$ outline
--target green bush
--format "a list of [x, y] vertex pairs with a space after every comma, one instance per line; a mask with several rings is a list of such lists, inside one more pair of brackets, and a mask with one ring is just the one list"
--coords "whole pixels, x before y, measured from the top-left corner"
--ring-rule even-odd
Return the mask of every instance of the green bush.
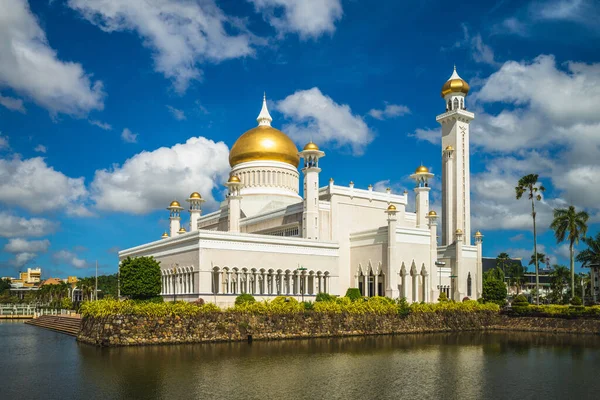
[[440, 294], [438, 298], [438, 302], [448, 302], [449, 300], [445, 292], [440, 292]]
[[159, 295], [161, 291], [161, 276], [160, 263], [156, 261], [153, 257], [142, 257], [132, 258], [128, 257], [124, 260], [122, 260], [119, 268], [120, 278], [119, 280], [120, 284], [121, 295], [125, 296], [131, 299], [139, 300], [143, 300], [155, 297]]
[[317, 302], [327, 302], [334, 301], [336, 297], [327, 293], [318, 293], [315, 300]]
[[222, 311], [214, 304], [210, 303], [199, 306], [192, 303], [184, 302], [170, 302], [156, 303], [144, 301], [134, 301], [130, 300], [122, 301], [107, 299], [82, 303], [79, 311], [84, 318], [88, 316], [100, 318], [115, 315], [137, 315], [155, 317], [161, 317], [174, 315], [183, 316], [193, 316], [205, 313]]
[[514, 306], [521, 307], [525, 307], [529, 306], [529, 303], [527, 299], [523, 294], [519, 294], [513, 299], [512, 304], [513, 308]]
[[363, 297], [362, 296], [359, 289], [357, 288], [348, 288], [345, 297], [351, 298], [351, 301], [355, 301], [360, 299]]
[[235, 305], [238, 305], [248, 303], [252, 303], [256, 302], [256, 301], [253, 295], [245, 293], [236, 297], [235, 301]]
[[571, 299], [570, 304], [573, 306], [582, 306], [583, 304], [581, 297], [575, 296]]
[[470, 301], [471, 299], [467, 296], [468, 297], [464, 297], [462, 301], [465, 302], [466, 301]]
[[401, 316], [406, 316], [410, 313], [411, 309], [410, 306], [406, 300], [406, 298], [402, 297], [403, 298], [399, 298], [396, 302], [398, 313]]
[[314, 303], [309, 301], [303, 301], [302, 304], [305, 310], [313, 310], [314, 306]]
[[494, 303], [500, 306], [504, 306], [506, 303], [507, 292], [506, 285], [502, 281], [494, 279], [488, 279], [483, 282], [483, 291], [482, 296], [485, 303]]

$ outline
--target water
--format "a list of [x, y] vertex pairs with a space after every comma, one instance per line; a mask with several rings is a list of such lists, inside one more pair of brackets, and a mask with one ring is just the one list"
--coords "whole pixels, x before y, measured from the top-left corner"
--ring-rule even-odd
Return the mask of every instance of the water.
[[267, 342], [210, 344], [101, 349], [78, 343], [72, 337], [17, 322], [0, 322], [0, 399], [7, 399], [344, 399], [513, 399], [584, 399], [600, 398], [600, 336], [487, 333], [441, 334]]

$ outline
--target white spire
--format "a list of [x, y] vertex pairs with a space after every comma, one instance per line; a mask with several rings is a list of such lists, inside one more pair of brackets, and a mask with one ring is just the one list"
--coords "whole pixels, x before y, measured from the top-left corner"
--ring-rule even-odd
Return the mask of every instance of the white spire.
[[462, 79], [458, 74], [456, 70], [456, 65], [454, 65], [454, 69], [452, 74], [450, 78], [447, 80], [458, 79]]
[[269, 113], [266, 102], [266, 92], [263, 97], [262, 109], [261, 110], [259, 115], [257, 119], [259, 126], [271, 126], [272, 118]]

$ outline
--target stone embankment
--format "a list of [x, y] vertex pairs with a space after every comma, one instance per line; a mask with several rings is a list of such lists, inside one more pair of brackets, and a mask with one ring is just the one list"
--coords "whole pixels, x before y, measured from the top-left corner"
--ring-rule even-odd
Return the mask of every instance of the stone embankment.
[[78, 316], [62, 316], [44, 315], [37, 318], [30, 320], [24, 323], [36, 326], [52, 330], [67, 334], [72, 336], [76, 336], [79, 334], [81, 322], [81, 318]]
[[278, 315], [250, 314], [228, 311], [202, 314], [198, 316], [182, 317], [178, 316], [160, 317], [151, 317], [135, 315], [116, 315], [100, 318], [84, 317], [78, 337], [79, 341], [100, 346], [115, 346], [209, 342], [288, 339], [393, 334], [495, 330], [528, 331], [600, 334], [600, 319], [575, 319], [520, 317], [512, 317], [492, 312], [412, 313], [404, 317], [396, 315], [318, 313], [312, 312]]

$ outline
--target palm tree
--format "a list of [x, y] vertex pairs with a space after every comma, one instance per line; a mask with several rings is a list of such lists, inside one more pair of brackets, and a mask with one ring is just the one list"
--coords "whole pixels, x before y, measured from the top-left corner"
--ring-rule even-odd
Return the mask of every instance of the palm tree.
[[555, 264], [553, 267], [553, 271], [550, 275], [551, 279], [552, 293], [553, 303], [563, 303], [563, 295], [565, 286], [568, 284], [569, 278], [569, 270], [564, 266]]
[[509, 268], [509, 284], [515, 286], [517, 291], [517, 295], [519, 294], [519, 290], [522, 285], [524, 280], [524, 276], [528, 269], [522, 265], [518, 262], [512, 262]]
[[528, 197], [531, 201], [533, 225], [534, 254], [536, 257], [535, 262], [536, 284], [536, 304], [539, 305], [539, 269], [537, 257], [536, 221], [535, 200], [541, 201], [542, 197], [541, 195], [545, 190], [544, 186], [538, 183], [538, 174], [530, 174], [523, 177], [518, 182], [518, 184], [515, 188], [517, 200], [522, 198], [523, 194], [528, 193]]
[[554, 219], [550, 226], [555, 231], [555, 237], [558, 243], [563, 242], [566, 238], [569, 242], [571, 281], [571, 296], [574, 296], [575, 290], [574, 265], [574, 245], [579, 243], [579, 240], [587, 234], [587, 222], [589, 218], [589, 214], [584, 211], [577, 212], [574, 206], [570, 206], [565, 209], [554, 209]]
[[539, 253], [535, 254], [532, 254], [529, 262], [528, 265], [535, 265], [537, 259], [538, 265], [540, 262], [548, 264], [550, 260], [549, 259], [544, 253]]
[[600, 232], [594, 237], [585, 237], [581, 239], [587, 246], [587, 248], [579, 252], [576, 257], [576, 261], [581, 262], [583, 267], [589, 267], [593, 265], [600, 265]]

